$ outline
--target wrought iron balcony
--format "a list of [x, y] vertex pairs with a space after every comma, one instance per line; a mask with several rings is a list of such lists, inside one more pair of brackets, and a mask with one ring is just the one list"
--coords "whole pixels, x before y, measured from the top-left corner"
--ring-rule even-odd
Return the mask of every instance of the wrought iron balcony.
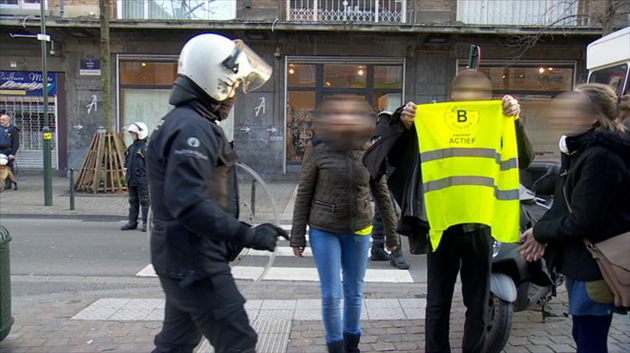
[[287, 12], [287, 21], [296, 22], [351, 23], [374, 23], [397, 24], [406, 22], [406, 10], [407, 0], [286, 0]]

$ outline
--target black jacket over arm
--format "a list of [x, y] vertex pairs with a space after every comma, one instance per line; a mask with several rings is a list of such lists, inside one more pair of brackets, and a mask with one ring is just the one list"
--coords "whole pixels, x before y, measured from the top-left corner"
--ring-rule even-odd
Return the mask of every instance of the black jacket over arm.
[[534, 237], [539, 242], [548, 244], [546, 257], [551, 268], [556, 267], [559, 272], [573, 279], [584, 281], [595, 280], [603, 278], [597, 265], [583, 243], [583, 238], [589, 238], [595, 243], [626, 232], [630, 230], [630, 135], [616, 134], [592, 130], [582, 135], [566, 139], [570, 154], [563, 156], [562, 172], [555, 190], [553, 206], [534, 227]]
[[[403, 235], [424, 234], [429, 230], [423, 202], [422, 191], [421, 163], [415, 126], [406, 129], [400, 119], [403, 107], [399, 107], [393, 114], [385, 113], [380, 113], [373, 139], [374, 143], [365, 153], [363, 161], [373, 179], [378, 180], [385, 174], [386, 161], [395, 168], [387, 184], [401, 208], [401, 217], [398, 227], [398, 232]], [[519, 169], [525, 169], [533, 161], [534, 151], [530, 136], [519, 118], [515, 123], [519, 160]]]

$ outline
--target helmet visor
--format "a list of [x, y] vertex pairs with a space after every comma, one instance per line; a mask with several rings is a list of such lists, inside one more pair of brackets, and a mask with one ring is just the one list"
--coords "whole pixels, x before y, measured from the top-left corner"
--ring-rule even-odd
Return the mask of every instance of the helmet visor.
[[259, 56], [241, 40], [234, 40], [235, 47], [231, 55], [224, 60], [223, 64], [225, 68], [235, 74], [238, 81], [240, 81], [240, 85], [244, 93], [249, 93], [259, 88], [263, 85], [270, 79], [272, 72], [272, 68]]

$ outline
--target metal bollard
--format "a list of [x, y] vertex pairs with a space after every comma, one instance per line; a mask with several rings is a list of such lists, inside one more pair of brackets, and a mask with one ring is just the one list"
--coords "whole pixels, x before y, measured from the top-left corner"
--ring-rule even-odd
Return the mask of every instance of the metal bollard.
[[9, 243], [11, 240], [8, 230], [4, 227], [0, 225], [0, 341], [4, 340], [10, 332], [14, 320], [11, 315], [11, 311], [10, 264]]
[[254, 179], [252, 180], [251, 193], [251, 210], [252, 216], [255, 216], [256, 212], [255, 210], [256, 190], [256, 180]]
[[70, 168], [70, 192], [69, 196], [70, 210], [75, 210], [74, 189], [74, 168]]

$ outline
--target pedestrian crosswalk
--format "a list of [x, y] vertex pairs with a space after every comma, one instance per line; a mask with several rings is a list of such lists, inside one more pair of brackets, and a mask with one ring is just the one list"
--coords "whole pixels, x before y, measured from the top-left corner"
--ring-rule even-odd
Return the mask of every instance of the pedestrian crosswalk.
[[[319, 278], [310, 246], [304, 249], [303, 258], [295, 257], [288, 241], [281, 239], [276, 250], [273, 265], [262, 280], [271, 281], [297, 281], [318, 282]], [[271, 252], [246, 249], [238, 264], [232, 267], [232, 274], [235, 279], [246, 280], [255, 280], [262, 274], [268, 262]], [[409, 271], [392, 268], [387, 262], [374, 263], [368, 260], [368, 267], [365, 278], [366, 283], [413, 283], [414, 280]], [[153, 267], [150, 263], [135, 275], [141, 277], [157, 277]], [[291, 231], [291, 225], [280, 226], [287, 231]]]

